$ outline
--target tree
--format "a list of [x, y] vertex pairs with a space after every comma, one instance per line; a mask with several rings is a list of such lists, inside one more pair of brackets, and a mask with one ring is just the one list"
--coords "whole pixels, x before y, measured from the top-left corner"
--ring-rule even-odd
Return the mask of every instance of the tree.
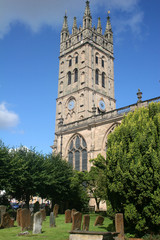
[[94, 166], [92, 166], [90, 171], [89, 172], [87, 176], [87, 185], [89, 192], [90, 193], [92, 197], [94, 197], [96, 202], [97, 208], [98, 211], [101, 200], [105, 200], [106, 192], [106, 176], [104, 170], [105, 168], [106, 170], [106, 162], [104, 158], [104, 157], [99, 154], [96, 159], [91, 160]]
[[51, 155], [46, 156], [45, 160], [44, 169], [45, 169], [44, 174], [44, 180], [42, 188], [43, 188], [43, 194], [44, 196], [52, 201], [52, 208], [55, 203], [61, 204], [61, 205], [69, 199], [70, 189], [71, 179], [73, 172], [70, 164], [64, 160], [61, 159], [60, 155], [55, 155], [49, 154]]
[[29, 208], [29, 202], [32, 197], [38, 193], [42, 185], [43, 181], [42, 174], [44, 162], [44, 157], [42, 154], [38, 153], [33, 149], [30, 150], [26, 148], [21, 146], [19, 149], [13, 149], [10, 153], [10, 170], [8, 174], [7, 175], [9, 183], [7, 187], [5, 189], [8, 195], [10, 195], [20, 201], [25, 201], [25, 202]]
[[9, 183], [8, 178], [8, 174], [10, 171], [10, 161], [9, 150], [0, 139], [0, 190], [4, 190], [7, 187]]
[[134, 228], [139, 232], [155, 232], [159, 231], [160, 219], [160, 103], [151, 103], [148, 108], [141, 108], [137, 109], [133, 112], [127, 114], [124, 118], [120, 126], [119, 126], [108, 136], [108, 143], [106, 163], [107, 189], [107, 196], [113, 208], [114, 212], [123, 212], [126, 223]]

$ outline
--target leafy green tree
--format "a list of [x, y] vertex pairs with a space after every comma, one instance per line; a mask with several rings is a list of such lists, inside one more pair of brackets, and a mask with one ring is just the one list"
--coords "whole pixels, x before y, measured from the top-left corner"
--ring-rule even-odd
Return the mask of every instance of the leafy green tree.
[[64, 160], [61, 159], [60, 155], [53, 155], [51, 154], [47, 156], [46, 155], [44, 169], [45, 169], [44, 174], [44, 180], [42, 188], [43, 190], [43, 196], [51, 200], [52, 202], [52, 208], [55, 203], [61, 204], [66, 202], [69, 198], [70, 189], [71, 179], [73, 172], [73, 171], [69, 163]]
[[1, 140], [0, 141], [0, 190], [4, 190], [7, 187], [9, 183], [8, 179], [8, 175], [10, 171], [10, 159], [8, 146], [7, 148]]
[[21, 146], [20, 148], [15, 150], [13, 149], [10, 153], [10, 171], [7, 175], [9, 182], [8, 186], [5, 189], [8, 195], [10, 195], [20, 201], [20, 200], [25, 201], [25, 202], [29, 208], [29, 202], [32, 197], [39, 193], [41, 187], [43, 182], [42, 174], [43, 170], [44, 161], [44, 157], [42, 154], [38, 153], [33, 149], [30, 150], [26, 148]]
[[148, 108], [139, 108], [134, 111], [127, 114], [124, 118], [120, 126], [119, 126], [108, 136], [108, 143], [106, 167], [107, 185], [107, 196], [112, 206], [114, 212], [120, 212], [124, 213], [126, 224], [131, 226], [139, 232], [158, 232], [160, 224], [160, 103], [151, 103]]
[[103, 156], [99, 154], [96, 159], [91, 160], [94, 166], [92, 166], [90, 171], [89, 172], [87, 176], [87, 187], [89, 192], [91, 196], [95, 198], [96, 203], [97, 207], [97, 210], [99, 210], [99, 207], [101, 200], [105, 200], [106, 194], [106, 175], [104, 170], [106, 169], [106, 162]]
[[74, 208], [80, 211], [84, 211], [88, 210], [89, 196], [88, 197], [87, 180], [88, 172], [84, 171], [85, 172], [81, 172], [74, 170], [73, 169], [73, 174], [71, 178], [70, 192], [69, 203], [69, 208]]

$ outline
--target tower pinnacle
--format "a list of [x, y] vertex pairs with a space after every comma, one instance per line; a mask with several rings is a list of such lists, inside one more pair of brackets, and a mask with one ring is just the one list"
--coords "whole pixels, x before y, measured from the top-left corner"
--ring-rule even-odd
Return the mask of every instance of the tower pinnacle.
[[73, 23], [72, 32], [73, 34], [77, 32], [77, 21], [75, 16], [74, 19]]
[[68, 27], [67, 16], [65, 11], [65, 14], [63, 24], [62, 31], [69, 32]]
[[100, 17], [98, 19], [97, 32], [101, 34], [102, 33], [102, 29]]
[[113, 43], [113, 35], [110, 19], [110, 15], [109, 17], [110, 11], [108, 11], [108, 13], [106, 27], [104, 35], [107, 39], [108, 37], [108, 41], [112, 43]]
[[89, 5], [89, 1], [88, 0], [86, 1], [86, 5], [85, 12], [83, 18], [83, 28], [91, 28], [92, 24], [92, 19]]

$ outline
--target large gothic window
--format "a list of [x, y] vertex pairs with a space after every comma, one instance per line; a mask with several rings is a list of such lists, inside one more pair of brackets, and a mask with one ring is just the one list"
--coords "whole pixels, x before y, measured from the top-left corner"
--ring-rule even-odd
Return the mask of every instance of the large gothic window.
[[85, 140], [82, 136], [78, 135], [76, 135], [71, 141], [69, 144], [68, 153], [68, 161], [73, 167], [74, 168], [79, 171], [83, 171], [87, 170], [87, 145]]

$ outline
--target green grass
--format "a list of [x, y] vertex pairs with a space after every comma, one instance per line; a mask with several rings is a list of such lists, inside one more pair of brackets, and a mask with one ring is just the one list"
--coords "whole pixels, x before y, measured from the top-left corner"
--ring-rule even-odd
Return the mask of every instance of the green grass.
[[[56, 219], [56, 227], [54, 228], [50, 228], [49, 223], [49, 217], [46, 218], [42, 225], [42, 234], [32, 235], [32, 232], [29, 232], [29, 235], [25, 236], [16, 236], [21, 232], [21, 228], [16, 226], [18, 225], [17, 224], [15, 220], [15, 227], [12, 228], [0, 229], [0, 240], [26, 240], [54, 240], [68, 240], [69, 238], [69, 232], [71, 229], [72, 224], [70, 223], [65, 224], [65, 216], [64, 214], [62, 215], [58, 215], [58, 217]], [[90, 214], [90, 231], [112, 231], [115, 229], [112, 229], [113, 223], [112, 225], [112, 220], [106, 217], [103, 218], [105, 218], [103, 226], [94, 226], [94, 224], [95, 220], [98, 215], [99, 214]]]

